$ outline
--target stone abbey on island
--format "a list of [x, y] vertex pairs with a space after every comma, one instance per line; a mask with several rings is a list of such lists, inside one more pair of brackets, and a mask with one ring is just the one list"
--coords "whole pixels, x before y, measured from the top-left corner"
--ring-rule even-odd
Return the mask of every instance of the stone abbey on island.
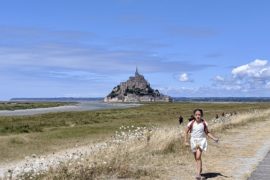
[[137, 67], [136, 69], [135, 76], [131, 76], [126, 82], [121, 82], [120, 84], [113, 88], [113, 90], [104, 98], [104, 102], [171, 102], [173, 99], [169, 96], [165, 95], [161, 93], [156, 89], [156, 90], [152, 89], [149, 82], [145, 79], [143, 75], [139, 74]]

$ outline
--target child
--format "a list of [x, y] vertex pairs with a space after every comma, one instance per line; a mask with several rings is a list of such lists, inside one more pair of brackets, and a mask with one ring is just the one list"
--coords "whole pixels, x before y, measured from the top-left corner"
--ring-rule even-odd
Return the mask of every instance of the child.
[[194, 156], [196, 163], [197, 169], [196, 174], [196, 179], [203, 179], [205, 178], [201, 176], [202, 170], [202, 163], [201, 156], [203, 151], [206, 151], [207, 147], [207, 144], [206, 135], [212, 139], [216, 142], [218, 142], [218, 138], [214, 137], [208, 130], [208, 125], [206, 121], [202, 119], [203, 115], [203, 111], [200, 109], [195, 109], [193, 112], [195, 119], [190, 121], [187, 126], [185, 133], [185, 143], [188, 147], [189, 145], [189, 144], [187, 140], [189, 131], [191, 134], [190, 145], [191, 149], [194, 154]]

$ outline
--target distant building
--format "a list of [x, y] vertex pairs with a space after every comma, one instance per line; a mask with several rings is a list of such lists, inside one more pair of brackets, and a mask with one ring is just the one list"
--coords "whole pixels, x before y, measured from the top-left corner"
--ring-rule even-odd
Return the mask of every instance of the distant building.
[[149, 82], [146, 81], [143, 75], [139, 74], [138, 69], [136, 67], [135, 76], [131, 76], [126, 82], [121, 82], [118, 86], [114, 87], [110, 94], [108, 95], [104, 98], [104, 102], [171, 102], [172, 98], [169, 96], [161, 94], [157, 89], [155, 90], [151, 88]]

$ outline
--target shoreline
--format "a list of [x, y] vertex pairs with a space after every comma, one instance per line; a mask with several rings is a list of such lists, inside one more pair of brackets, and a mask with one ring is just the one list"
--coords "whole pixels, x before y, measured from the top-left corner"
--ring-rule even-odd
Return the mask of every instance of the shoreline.
[[42, 114], [60, 112], [69, 112], [74, 111], [72, 112], [79, 111], [89, 111], [107, 109], [124, 108], [128, 108], [137, 107], [143, 104], [131, 103], [127, 104], [123, 103], [107, 103], [94, 101], [90, 101], [88, 102], [80, 102], [76, 105], [67, 105], [55, 107], [41, 108], [28, 109], [12, 110], [0, 110], [0, 117], [11, 116], [28, 116]]

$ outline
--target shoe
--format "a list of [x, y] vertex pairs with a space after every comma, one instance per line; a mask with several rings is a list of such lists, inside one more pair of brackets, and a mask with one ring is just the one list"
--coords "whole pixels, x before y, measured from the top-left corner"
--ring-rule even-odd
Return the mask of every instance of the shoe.
[[206, 180], [206, 178], [202, 176], [196, 176], [196, 178], [194, 179], [199, 180]]

